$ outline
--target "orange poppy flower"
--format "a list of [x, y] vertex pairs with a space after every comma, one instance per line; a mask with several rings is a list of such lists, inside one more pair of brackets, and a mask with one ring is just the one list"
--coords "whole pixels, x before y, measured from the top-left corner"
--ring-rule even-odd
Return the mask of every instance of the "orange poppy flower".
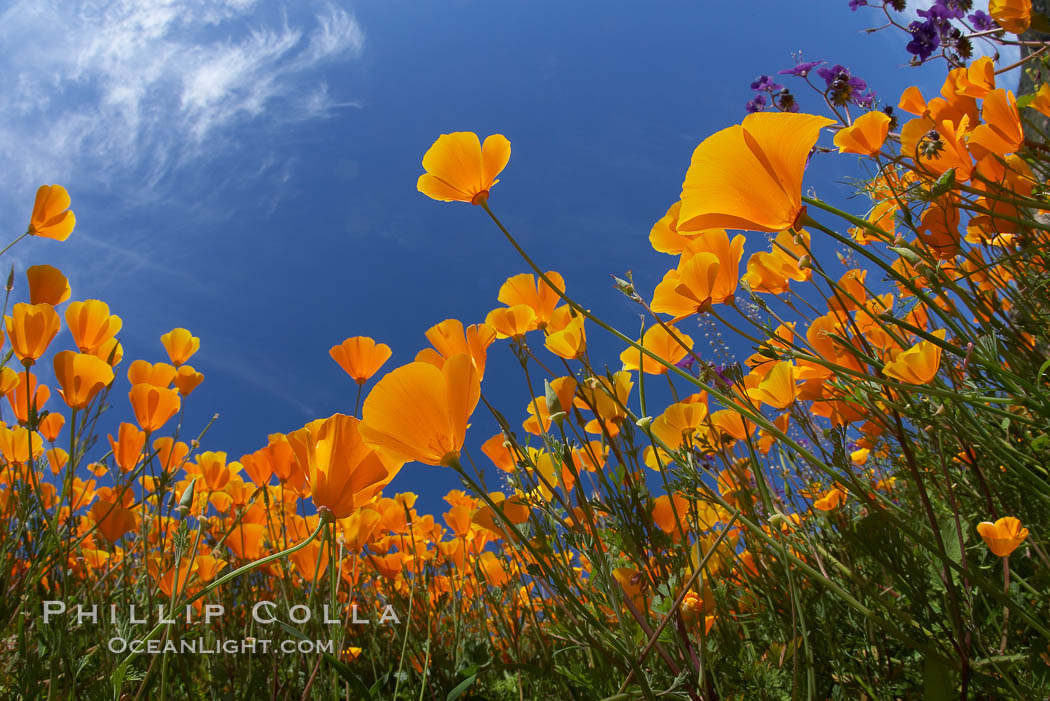
[[111, 543], [115, 542], [128, 532], [135, 528], [137, 520], [134, 512], [129, 509], [134, 501], [134, 492], [130, 489], [126, 489], [122, 492], [108, 487], [100, 487], [97, 491], [97, 499], [91, 509], [90, 516], [97, 525], [100, 533]]
[[[883, 368], [883, 374], [904, 383], [913, 384], [927, 384], [931, 382], [938, 372], [941, 354], [941, 347], [929, 341], [923, 340], [910, 348], [898, 354], [894, 360], [885, 364]], [[933, 335], [943, 340], [947, 332], [943, 329], [935, 331]]]
[[204, 375], [188, 365], [183, 365], [178, 368], [177, 374], [174, 379], [174, 383], [181, 396], [188, 396], [198, 386], [204, 381]]
[[139, 426], [145, 431], [151, 433], [159, 429], [173, 416], [179, 411], [181, 404], [178, 392], [172, 389], [155, 387], [148, 384], [143, 383], [134, 385], [129, 393], [129, 397]]
[[315, 506], [328, 508], [336, 519], [346, 518], [374, 497], [389, 480], [391, 471], [378, 452], [364, 442], [359, 431], [360, 422], [356, 417], [335, 414], [331, 417], [311, 422], [301, 429], [288, 434], [288, 439], [299, 463], [304, 468]]
[[1029, 102], [1027, 106], [1038, 111], [1046, 116], [1050, 117], [1050, 83], [1043, 83], [1036, 92], [1034, 98]]
[[498, 182], [496, 176], [505, 168], [510, 156], [510, 143], [503, 135], [495, 134], [487, 137], [483, 146], [475, 132], [455, 132], [441, 135], [424, 155], [422, 164], [426, 172], [417, 180], [417, 190], [438, 201], [459, 201], [479, 204], [486, 199], [492, 186]]
[[[544, 329], [551, 321], [560, 298], [557, 292], [535, 275], [524, 273], [509, 278], [502, 284], [498, 293], [498, 301], [509, 307], [524, 304], [531, 308], [535, 315], [534, 329]], [[566, 288], [563, 277], [555, 271], [546, 271], [545, 275], [557, 289], [564, 293]]]
[[415, 460], [425, 464], [446, 466], [457, 460], [464, 440], [468, 420], [480, 398], [480, 374], [475, 369], [468, 355], [461, 353], [448, 358], [440, 369], [426, 362], [414, 362], [396, 369], [382, 378], [374, 387], [364, 402], [363, 417], [359, 430], [365, 442], [406, 460]]
[[99, 300], [73, 301], [67, 308], [65, 314], [66, 320], [75, 345], [84, 353], [91, 353], [113, 338], [122, 329], [122, 321], [119, 316], [110, 314], [109, 306], [104, 302]]
[[145, 360], [138, 359], [132, 362], [129, 367], [126, 375], [131, 385], [143, 383], [166, 388], [170, 386], [176, 375], [176, 368], [168, 363], [159, 362], [152, 364]]
[[784, 409], [791, 405], [796, 399], [797, 389], [795, 382], [794, 365], [789, 361], [781, 361], [775, 363], [763, 380], [755, 387], [747, 390], [747, 394], [751, 399], [768, 405], [777, 409]]
[[156, 460], [162, 471], [170, 473], [182, 466], [183, 463], [189, 452], [189, 446], [185, 443], [180, 441], [176, 442], [174, 438], [165, 436], [155, 439], [151, 445], [156, 453]]
[[818, 509], [824, 511], [830, 511], [841, 507], [845, 502], [847, 498], [847, 493], [841, 489], [834, 487], [813, 502], [813, 506]]
[[11, 315], [5, 317], [6, 330], [15, 356], [27, 367], [31, 365], [45, 353], [48, 346], [60, 329], [60, 319], [51, 304], [32, 304], [18, 303], [13, 306]]
[[9, 428], [0, 421], [0, 454], [10, 463], [26, 464], [30, 458], [37, 459], [43, 452], [43, 439], [37, 432], [33, 432], [23, 428]]
[[[693, 347], [693, 338], [669, 325], [655, 325], [646, 330], [639, 341], [640, 345], [671, 365], [679, 363]], [[649, 374], [664, 374], [669, 370], [666, 366], [644, 354], [633, 346], [624, 350], [619, 356], [625, 370], [639, 370]]]
[[134, 425], [122, 422], [119, 427], [116, 441], [112, 435], [107, 435], [115, 462], [125, 473], [134, 469], [143, 457], [143, 450], [146, 440], [146, 434]]
[[254, 484], [260, 487], [269, 484], [271, 478], [273, 474], [273, 466], [269, 457], [269, 452], [265, 447], [253, 453], [242, 456], [240, 461], [245, 471]]
[[774, 232], [797, 227], [800, 216], [804, 211], [801, 200], [802, 178], [808, 156], [818, 137], [820, 129], [834, 123], [832, 119], [809, 114], [759, 112], [747, 116], [742, 123], [722, 130], [707, 138], [695, 149], [682, 188], [678, 230], [682, 232], [719, 228]]
[[32, 398], [33, 411], [39, 413], [43, 408], [50, 396], [50, 390], [46, 385], [38, 384], [36, 375], [32, 373], [24, 373], [17, 373], [15, 384], [6, 394], [15, 416], [21, 424], [27, 422], [29, 414], [28, 407], [29, 398]]
[[333, 346], [330, 350], [330, 355], [349, 376], [359, 385], [365, 384], [382, 366], [393, 355], [389, 345], [375, 342], [372, 338], [361, 336], [348, 338], [339, 345]]
[[62, 427], [64, 426], [65, 418], [61, 413], [50, 413], [40, 421], [38, 428], [42, 436], [48, 441], [53, 443], [57, 440]]
[[495, 330], [487, 324], [483, 323], [465, 327], [458, 319], [447, 319], [432, 327], [425, 332], [426, 337], [435, 348], [425, 349], [416, 354], [415, 361], [429, 363], [441, 368], [447, 358], [460, 353], [465, 353], [469, 355], [480, 379], [484, 374], [488, 346], [492, 344], [497, 336]]
[[983, 101], [981, 115], [984, 122], [975, 127], [969, 141], [971, 152], [979, 160], [988, 153], [1002, 156], [1019, 151], [1024, 141], [1024, 135], [1020, 115], [1012, 92], [1001, 88], [990, 92]]
[[62, 396], [67, 405], [74, 409], [85, 409], [97, 393], [112, 382], [114, 378], [113, 370], [108, 364], [94, 356], [66, 350], [55, 354], [53, 360], [55, 376], [62, 388]]
[[1027, 537], [1029, 532], [1027, 528], [1023, 528], [1018, 518], [1008, 516], [999, 519], [995, 522], [982, 522], [977, 525], [977, 530], [990, 550], [998, 557], [1008, 557]]
[[577, 315], [563, 329], [550, 333], [545, 340], [545, 346], [552, 353], [567, 360], [577, 359], [582, 356], [586, 348], [586, 334], [584, 326], [584, 317]]
[[681, 318], [705, 311], [713, 304], [715, 298], [725, 299], [724, 290], [718, 287], [720, 262], [716, 254], [704, 252], [691, 255], [684, 254], [677, 269], [668, 271], [654, 291], [651, 307], [654, 312], [669, 314]]
[[1027, 30], [1031, 23], [1032, 4], [1030, 0], [989, 0], [988, 13], [998, 24], [1009, 32], [1016, 34], [1021, 34]]
[[31, 304], [47, 303], [56, 306], [69, 299], [71, 290], [68, 280], [60, 270], [49, 265], [37, 265], [29, 267], [26, 271]]
[[52, 473], [58, 475], [68, 462], [69, 457], [68, 452], [61, 448], [55, 447], [46, 451], [45, 455], [48, 461]]
[[491, 460], [496, 467], [505, 472], [514, 472], [516, 465], [516, 459], [507, 446], [506, 439], [502, 433], [498, 433], [483, 443], [481, 447], [482, 452]]
[[890, 117], [883, 111], [872, 111], [862, 115], [854, 120], [853, 124], [840, 130], [835, 134], [834, 143], [839, 149], [839, 153], [852, 153], [874, 157], [879, 153], [889, 131]]
[[176, 328], [161, 336], [161, 341], [169, 356], [171, 363], [176, 366], [182, 365], [200, 349], [200, 339], [192, 335], [186, 328]]
[[69, 237], [75, 225], [75, 214], [69, 209], [71, 201], [65, 187], [57, 185], [43, 185], [38, 189], [28, 230], [29, 234], [63, 242]]
[[243, 523], [231, 531], [225, 543], [238, 558], [252, 560], [260, 558], [263, 553], [263, 542], [266, 526], [261, 523]]
[[686, 498], [678, 494], [670, 495], [665, 494], [656, 498], [653, 503], [652, 519], [654, 523], [661, 531], [676, 538], [681, 537], [681, 531], [689, 531], [690, 503]]
[[486, 316], [485, 323], [495, 330], [497, 338], [521, 338], [529, 331], [537, 328], [537, 320], [535, 312], [529, 305], [519, 304], [509, 307], [501, 307], [493, 310]]

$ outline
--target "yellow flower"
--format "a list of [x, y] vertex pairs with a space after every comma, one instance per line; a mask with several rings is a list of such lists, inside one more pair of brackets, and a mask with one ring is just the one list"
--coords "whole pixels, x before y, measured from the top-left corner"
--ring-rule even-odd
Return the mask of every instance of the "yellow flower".
[[1021, 34], [1029, 28], [1031, 21], [1032, 4], [1030, 0], [990, 0], [988, 9], [990, 16], [1002, 27], [1013, 34]]
[[747, 116], [742, 123], [722, 130], [707, 138], [695, 149], [682, 188], [678, 232], [685, 232], [719, 228], [774, 232], [797, 227], [798, 219], [804, 211], [801, 200], [802, 176], [810, 151], [816, 142], [821, 128], [835, 123], [833, 119], [805, 114], [759, 112]]
[[[924, 340], [902, 352], [892, 361], [885, 364], [882, 372], [887, 376], [908, 384], [926, 384], [932, 381], [936, 375], [939, 368], [941, 352], [941, 347], [929, 341]], [[933, 334], [943, 340], [946, 332], [942, 330], [938, 330]]]
[[1008, 557], [1027, 537], [1029, 532], [1027, 528], [1023, 528], [1018, 518], [1008, 516], [999, 519], [995, 522], [982, 522], [977, 525], [977, 530], [990, 550], [998, 557]]
[[510, 156], [510, 143], [502, 134], [489, 135], [482, 146], [477, 134], [473, 132], [456, 132], [441, 135], [424, 155], [422, 165], [427, 172], [420, 176], [417, 183], [417, 189], [433, 199], [441, 201], [459, 201], [479, 204], [487, 199], [491, 187], [499, 181], [495, 177], [505, 168]]
[[839, 149], [839, 153], [852, 153], [874, 157], [878, 154], [889, 132], [890, 118], [887, 114], [881, 111], [872, 111], [862, 115], [855, 120], [851, 126], [844, 128], [837, 132], [834, 138], [834, 143]]
[[457, 460], [464, 441], [468, 421], [480, 398], [480, 378], [468, 354], [460, 353], [447, 358], [440, 368], [428, 362], [413, 362], [392, 371], [378, 381], [363, 404], [363, 420], [358, 428], [365, 443], [405, 460], [415, 460], [425, 464], [447, 466]]
[[70, 198], [65, 188], [60, 185], [43, 185], [38, 189], [28, 230], [29, 234], [59, 241], [64, 241], [70, 236], [75, 224], [75, 215], [70, 208]]

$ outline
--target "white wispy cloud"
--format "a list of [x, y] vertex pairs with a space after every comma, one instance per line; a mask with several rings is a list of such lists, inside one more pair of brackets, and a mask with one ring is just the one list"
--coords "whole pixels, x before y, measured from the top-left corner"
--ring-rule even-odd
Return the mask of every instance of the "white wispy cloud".
[[352, 102], [338, 101], [314, 71], [325, 64], [351, 59], [363, 51], [364, 33], [352, 14], [334, 5], [300, 5], [296, 9], [309, 8], [311, 16], [294, 23], [282, 8], [254, 0], [93, 0], [71, 1], [17, 0], [0, 13], [0, 138], [0, 185], [22, 189], [39, 181], [91, 177], [105, 185], [129, 176], [146, 185], [155, 184], [178, 166], [217, 154], [229, 129], [261, 119], [282, 123], [316, 119]]

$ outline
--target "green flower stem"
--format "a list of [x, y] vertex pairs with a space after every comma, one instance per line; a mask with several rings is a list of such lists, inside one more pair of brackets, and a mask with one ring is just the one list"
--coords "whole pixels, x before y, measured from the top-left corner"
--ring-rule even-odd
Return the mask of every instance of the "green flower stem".
[[[231, 580], [269, 563], [285, 557], [309, 545], [322, 531], [329, 521], [330, 516], [322, 515], [315, 530], [303, 541], [284, 550], [247, 564], [214, 581], [199, 592], [186, 600], [184, 605], [189, 605], [205, 596], [222, 585]], [[140, 653], [130, 652], [118, 667], [117, 671], [126, 671], [127, 667]], [[144, 642], [150, 640], [168, 623], [160, 622], [141, 640]], [[119, 686], [116, 690], [119, 698]]]

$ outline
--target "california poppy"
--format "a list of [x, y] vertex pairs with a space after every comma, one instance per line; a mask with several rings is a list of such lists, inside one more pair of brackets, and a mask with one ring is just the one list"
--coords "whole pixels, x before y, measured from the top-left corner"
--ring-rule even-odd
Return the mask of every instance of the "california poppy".
[[447, 319], [426, 330], [425, 335], [432, 345], [434, 349], [424, 349], [417, 353], [415, 360], [429, 363], [441, 368], [447, 358], [460, 353], [468, 354], [481, 380], [484, 374], [488, 346], [492, 344], [497, 336], [495, 330], [486, 323], [476, 324], [466, 327], [458, 319]]
[[834, 124], [834, 120], [809, 114], [760, 112], [746, 116], [742, 123], [722, 130], [705, 139], [694, 151], [682, 188], [678, 230], [684, 232], [718, 228], [774, 232], [798, 227], [799, 219], [804, 210], [801, 199], [802, 177], [809, 154], [823, 127]]
[[390, 347], [382, 343], [378, 343], [372, 338], [363, 336], [349, 337], [339, 345], [333, 346], [330, 350], [330, 355], [351, 378], [359, 385], [363, 385], [373, 376], [392, 355]]
[[69, 299], [71, 290], [68, 280], [60, 270], [50, 265], [37, 265], [28, 267], [26, 271], [31, 304], [46, 303], [55, 306]]
[[34, 304], [17, 303], [13, 306], [11, 315], [5, 317], [7, 333], [14, 354], [25, 366], [30, 366], [45, 353], [48, 346], [60, 329], [60, 319], [52, 306], [46, 303]]
[[117, 439], [115, 441], [112, 435], [107, 436], [110, 443], [114, 461], [122, 471], [128, 472], [134, 469], [143, 456], [143, 450], [146, 440], [146, 434], [133, 424], [122, 422], [119, 426]]
[[193, 336], [186, 328], [176, 328], [161, 336], [161, 341], [169, 356], [171, 363], [176, 366], [182, 365], [200, 349], [200, 338]]
[[163, 426], [180, 409], [181, 403], [178, 392], [172, 389], [156, 387], [145, 383], [133, 385], [129, 395], [130, 400], [139, 426], [146, 432], [154, 432]]
[[204, 375], [188, 365], [183, 365], [178, 368], [174, 381], [175, 386], [182, 396], [188, 396], [204, 379]]
[[[894, 360], [885, 364], [883, 368], [883, 374], [904, 383], [913, 384], [926, 384], [931, 382], [936, 375], [939, 368], [942, 347], [927, 340], [922, 340], [910, 348], [899, 353]], [[933, 332], [935, 336], [943, 340], [946, 333], [944, 329]]]
[[426, 172], [417, 180], [417, 189], [424, 194], [439, 201], [459, 201], [479, 204], [486, 199], [492, 186], [498, 182], [496, 176], [505, 168], [510, 156], [510, 143], [502, 134], [489, 135], [482, 146], [477, 134], [473, 132], [455, 132], [441, 135], [424, 155], [422, 164]]
[[90, 353], [114, 337], [122, 329], [122, 321], [119, 316], [110, 314], [109, 306], [104, 302], [99, 300], [73, 301], [67, 308], [65, 314], [66, 321], [75, 344], [82, 353]]
[[870, 111], [855, 119], [851, 125], [840, 130], [835, 134], [834, 143], [839, 149], [839, 153], [852, 153], [874, 157], [879, 153], [889, 131], [890, 117], [883, 111]]
[[363, 441], [359, 429], [360, 422], [356, 417], [335, 414], [328, 418], [311, 422], [299, 430], [288, 434], [288, 439], [299, 463], [303, 466], [311, 491], [314, 505], [328, 508], [336, 519], [346, 518], [374, 497], [389, 479], [390, 471], [379, 453]]
[[1009, 32], [1016, 34], [1021, 34], [1027, 30], [1031, 23], [1032, 4], [1031, 0], [989, 0], [988, 13], [998, 24]]
[[[638, 344], [670, 365], [674, 365], [683, 359], [693, 347], [693, 338], [669, 325], [654, 325], [645, 331]], [[648, 374], [662, 374], [667, 372], [667, 366], [651, 358], [632, 346], [623, 351], [619, 356], [625, 370], [641, 370]]]
[[969, 141], [970, 152], [979, 160], [985, 152], [1003, 156], [1018, 151], [1025, 140], [1020, 116], [1013, 92], [1000, 88], [989, 93], [983, 101], [981, 115], [984, 122], [975, 127]]
[[358, 428], [365, 443], [407, 460], [415, 460], [425, 464], [446, 466], [457, 460], [463, 444], [468, 420], [480, 398], [480, 377], [467, 354], [461, 353], [448, 358], [440, 369], [427, 362], [413, 362], [394, 370], [378, 381], [363, 404], [363, 420]]
[[28, 230], [29, 234], [63, 242], [69, 237], [75, 225], [75, 215], [70, 208], [70, 198], [65, 188], [58, 184], [41, 186], [37, 192]]
[[62, 388], [62, 398], [72, 409], [85, 409], [97, 393], [114, 380], [113, 370], [108, 364], [94, 356], [66, 350], [55, 354], [53, 360], [55, 375]]
[[524, 304], [531, 308], [536, 316], [532, 328], [544, 329], [550, 323], [560, 298], [558, 291], [564, 293], [566, 288], [563, 277], [557, 271], [546, 271], [545, 276], [554, 285], [554, 289], [535, 275], [524, 273], [510, 277], [502, 284], [498, 293], [498, 301], [510, 307]]
[[582, 356], [586, 348], [586, 334], [583, 316], [576, 315], [565, 328], [551, 333], [545, 338], [545, 345], [548, 350], [558, 356], [567, 360], [577, 359]]
[[1018, 518], [1008, 516], [999, 519], [995, 522], [982, 522], [977, 525], [977, 530], [991, 551], [998, 557], [1008, 557], [1027, 537], [1029, 532], [1027, 528], [1022, 527]]
[[127, 374], [128, 381], [132, 384], [144, 383], [159, 387], [169, 387], [176, 376], [176, 369], [173, 365], [161, 362], [153, 364], [145, 360], [137, 359], [130, 364]]

